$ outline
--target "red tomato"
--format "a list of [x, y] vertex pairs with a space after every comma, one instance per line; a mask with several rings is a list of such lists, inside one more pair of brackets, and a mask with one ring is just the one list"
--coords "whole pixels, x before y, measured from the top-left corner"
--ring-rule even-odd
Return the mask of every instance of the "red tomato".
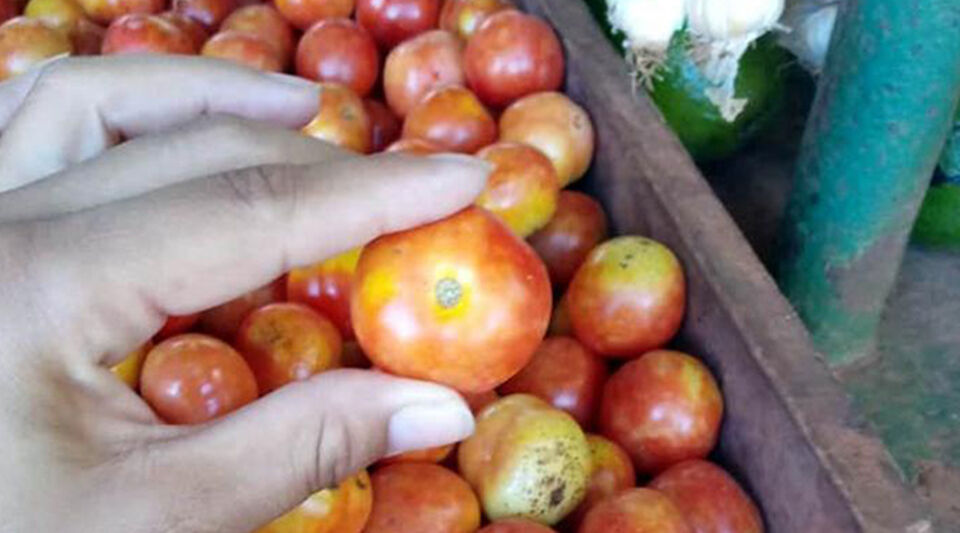
[[6, 21], [0, 28], [0, 81], [11, 78], [27, 70], [43, 60], [57, 55], [70, 53], [72, 49], [72, 44], [65, 34], [42, 20], [19, 17]]
[[356, 17], [358, 22], [370, 31], [376, 41], [385, 49], [389, 49], [403, 41], [418, 34], [437, 27], [441, 0], [358, 0]]
[[475, 415], [479, 413], [489, 405], [500, 399], [499, 394], [494, 390], [478, 393], [460, 393], [474, 414]]
[[102, 45], [102, 51], [103, 55], [118, 54], [145, 53], [170, 54], [183, 54], [192, 55], [197, 53], [192, 38], [176, 26], [156, 15], [138, 14], [129, 14], [116, 19], [107, 29]]
[[342, 342], [340, 335], [332, 323], [325, 317], [308, 307], [297, 303], [274, 303], [260, 308], [249, 314], [240, 328], [235, 345], [250, 366], [256, 378], [260, 392], [266, 394], [291, 382], [307, 379], [313, 375], [338, 366], [341, 360]]
[[235, 0], [172, 0], [172, 6], [174, 11], [181, 13], [203, 25], [205, 27], [212, 30], [216, 29], [223, 21], [236, 7]]
[[662, 473], [650, 483], [650, 487], [667, 495], [685, 516], [695, 533], [763, 533], [764, 529], [762, 518], [755, 504], [734, 479], [721, 468], [707, 461], [699, 460], [690, 460], [675, 465]]
[[78, 0], [89, 18], [100, 24], [109, 24], [124, 15], [131, 14], [153, 14], [161, 12], [166, 6], [165, 0]]
[[400, 137], [401, 129], [402, 125], [400, 119], [391, 111], [387, 105], [377, 100], [369, 99], [365, 99], [364, 102], [365, 109], [371, 121], [371, 151], [375, 153], [380, 152], [386, 149]]
[[553, 529], [535, 522], [529, 520], [517, 518], [512, 519], [498, 520], [481, 529], [478, 533], [557, 533]]
[[555, 307], [548, 330], [548, 335], [553, 336], [572, 336], [573, 333], [569, 318], [569, 312], [567, 308], [567, 299], [565, 293]]
[[350, 288], [362, 248], [355, 248], [332, 258], [306, 267], [294, 269], [288, 274], [286, 284], [287, 300], [306, 304], [328, 318], [335, 324], [343, 338], [347, 340], [355, 338], [350, 320]]
[[274, 302], [284, 300], [284, 280], [281, 278], [270, 284], [250, 292], [214, 308], [205, 311], [201, 314], [199, 322], [199, 329], [204, 332], [228, 342], [234, 341], [241, 324], [248, 314], [255, 309]]
[[586, 496], [574, 512], [565, 519], [564, 523], [570, 526], [571, 531], [575, 530], [579, 525], [588, 511], [599, 502], [624, 490], [636, 486], [636, 475], [629, 455], [616, 443], [598, 435], [586, 435], [591, 454], [591, 471]]
[[464, 85], [464, 78], [462, 60], [462, 45], [451, 33], [434, 29], [402, 43], [391, 51], [387, 57], [384, 69], [384, 90], [387, 101], [396, 114], [403, 117], [431, 91], [447, 85]]
[[13, 18], [17, 15], [18, 9], [13, 0], [0, 0], [0, 24], [8, 20]]
[[85, 18], [79, 20], [76, 27], [71, 35], [71, 39], [75, 55], [82, 56], [99, 55], [101, 51], [103, 39], [107, 29]]
[[514, 7], [513, 3], [508, 0], [447, 0], [441, 12], [439, 24], [441, 29], [452, 32], [464, 40], [468, 40], [485, 20], [494, 13]]
[[642, 473], [655, 474], [681, 461], [705, 457], [716, 443], [723, 413], [723, 399], [717, 384], [707, 367], [694, 357], [677, 351], [656, 350], [628, 363], [612, 375], [604, 387], [599, 416], [599, 426], [603, 435], [618, 443], [630, 454], [636, 468]]
[[397, 463], [377, 470], [372, 476], [373, 491], [375, 495], [372, 512], [363, 533], [439, 532], [450, 533], [474, 533], [480, 524], [480, 511], [477, 499], [469, 485], [454, 473], [440, 466], [427, 463]]
[[480, 208], [471, 207], [443, 220], [414, 229], [381, 237], [365, 247], [358, 264], [351, 303], [351, 316], [359, 342], [375, 365], [395, 374], [439, 382], [465, 392], [485, 392], [501, 384], [521, 369], [529, 361], [544, 335], [549, 318], [551, 294], [545, 268], [530, 248], [491, 215]]
[[553, 161], [562, 187], [584, 176], [591, 163], [594, 152], [594, 128], [587, 112], [564, 95], [556, 92], [547, 92], [532, 95], [519, 100], [505, 110], [500, 119], [501, 136], [502, 140], [524, 143], [537, 148]]
[[404, 123], [402, 136], [406, 138], [418, 138], [430, 141], [448, 151], [472, 153], [496, 141], [497, 129], [495, 121], [473, 93], [463, 87], [447, 86], [436, 90], [430, 93], [416, 106], [408, 114]]
[[371, 134], [371, 123], [361, 98], [349, 88], [338, 83], [324, 82], [319, 85], [319, 109], [317, 115], [302, 129], [303, 133], [349, 150], [360, 153], [370, 152]]
[[395, 152], [404, 153], [412, 155], [423, 156], [439, 153], [445, 151], [441, 147], [432, 142], [416, 138], [401, 138], [387, 147], [386, 152]]
[[529, 241], [546, 265], [552, 281], [556, 287], [565, 287], [570, 281], [591, 250], [607, 237], [607, 225], [605, 213], [599, 203], [589, 196], [580, 192], [563, 190], [559, 192], [556, 211], [550, 221], [539, 231], [530, 236]]
[[394, 456], [385, 458], [380, 461], [380, 465], [385, 465], [404, 462], [442, 463], [450, 454], [456, 445], [451, 444], [449, 445], [408, 452]]
[[571, 282], [567, 293], [570, 321], [577, 338], [589, 348], [603, 355], [624, 358], [636, 357], [650, 350], [663, 346], [676, 334], [683, 320], [686, 290], [683, 271], [678, 259], [666, 246], [647, 238], [634, 236], [622, 236], [607, 241], [590, 252]]
[[181, 13], [174, 11], [167, 11], [160, 14], [159, 17], [174, 25], [190, 37], [196, 50], [201, 50], [209, 37], [209, 33], [205, 27], [195, 20]]
[[349, 17], [354, 10], [355, 0], [275, 0], [275, 4], [280, 13], [294, 26], [302, 30], [306, 30], [318, 21], [329, 18], [336, 18]]
[[150, 351], [144, 363], [141, 374], [141, 394], [161, 419], [174, 424], [193, 424], [205, 422], [233, 411], [255, 400], [258, 395], [256, 380], [248, 365], [234, 349], [220, 340], [202, 334], [185, 334], [162, 341]]
[[342, 366], [345, 368], [351, 368], [368, 369], [372, 366], [370, 361], [357, 342], [353, 341], [347, 341], [343, 343], [342, 354]]
[[478, 152], [477, 156], [486, 160], [494, 165], [494, 170], [488, 179], [485, 189], [477, 199], [475, 203], [493, 213], [522, 238], [547, 225], [556, 211], [559, 192], [559, 185], [556, 173], [549, 159], [536, 149], [522, 144], [501, 142], [489, 146]]
[[276, 48], [267, 41], [256, 34], [231, 30], [219, 32], [206, 42], [201, 52], [202, 56], [217, 58], [233, 62], [251, 68], [267, 72], [283, 72], [284, 62]]
[[681, 512], [665, 495], [655, 490], [643, 488], [635, 488], [620, 493], [597, 504], [588, 512], [578, 532], [583, 533], [694, 533]]
[[537, 92], [557, 90], [561, 86], [565, 69], [563, 50], [551, 27], [541, 19], [515, 10], [504, 10], [488, 17], [468, 42], [464, 57], [465, 73], [469, 85], [483, 102], [495, 108], [502, 108], [523, 97]]
[[169, 316], [163, 326], [152, 338], [156, 341], [161, 341], [173, 336], [184, 333], [191, 329], [198, 321], [200, 317], [200, 313], [177, 316]]
[[350, 19], [342, 18], [322, 20], [310, 28], [301, 39], [296, 51], [296, 69], [298, 74], [303, 77], [324, 82], [333, 82], [345, 85], [361, 96], [366, 96], [372, 89], [377, 79], [379, 66], [379, 53], [373, 40], [365, 30]]
[[361, 533], [369, 517], [373, 504], [371, 481], [366, 471], [362, 469], [359, 473], [346, 479], [335, 489], [326, 489], [315, 493], [297, 507], [265, 526], [257, 530], [256, 533]]
[[277, 49], [286, 69], [294, 50], [294, 38], [292, 29], [287, 21], [283, 17], [276, 8], [269, 4], [258, 4], [242, 7], [234, 11], [226, 18], [221, 26], [220, 31], [231, 30], [241, 31], [256, 34], [271, 44]]

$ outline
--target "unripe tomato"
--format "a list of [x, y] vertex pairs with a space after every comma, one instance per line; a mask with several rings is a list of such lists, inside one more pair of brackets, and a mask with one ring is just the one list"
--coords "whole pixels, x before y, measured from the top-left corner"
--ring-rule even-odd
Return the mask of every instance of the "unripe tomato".
[[124, 360], [111, 367], [111, 372], [133, 389], [135, 390], [139, 387], [140, 375], [143, 364], [147, 354], [153, 347], [153, 343], [149, 341], [126, 356]]
[[302, 129], [303, 133], [349, 150], [360, 153], [370, 152], [371, 134], [371, 125], [362, 100], [359, 96], [346, 86], [336, 83], [319, 83], [320, 102], [317, 115]]
[[465, 88], [457, 86], [448, 86], [433, 91], [423, 98], [408, 114], [404, 123], [402, 137], [407, 138], [417, 138], [430, 141], [440, 146], [447, 151], [473, 153], [496, 141], [497, 131], [496, 122], [472, 92]]
[[72, 44], [65, 33], [52, 25], [42, 20], [23, 17], [16, 17], [0, 25], [0, 82], [25, 72], [38, 63], [48, 58], [72, 52]]
[[362, 97], [370, 93], [377, 80], [380, 58], [376, 45], [366, 30], [347, 18], [323, 19], [311, 27], [300, 40], [296, 54], [296, 69], [298, 75], [313, 80], [343, 84]]
[[372, 476], [373, 491], [375, 495], [372, 513], [363, 533], [439, 532], [450, 533], [474, 533], [480, 524], [480, 511], [477, 499], [467, 483], [453, 472], [435, 464], [425, 463], [398, 463], [378, 469]]
[[384, 68], [384, 91], [388, 103], [396, 114], [403, 117], [427, 95], [434, 90], [447, 85], [464, 85], [464, 78], [462, 60], [463, 45], [449, 32], [434, 30], [420, 35], [402, 43], [391, 51], [387, 57]]
[[593, 506], [607, 498], [636, 485], [636, 476], [630, 456], [618, 445], [600, 435], [586, 435], [591, 454], [591, 466], [589, 482], [585, 498], [572, 514], [565, 518], [564, 524], [569, 525], [571, 531], [576, 530], [586, 514]]
[[556, 533], [553, 529], [532, 521], [524, 519], [518, 519], [514, 518], [495, 521], [482, 529], [477, 533]]
[[356, 17], [358, 22], [370, 31], [376, 41], [385, 49], [389, 49], [398, 44], [421, 33], [437, 27], [439, 15], [441, 0], [358, 0]]
[[349, 17], [354, 10], [355, 0], [275, 0], [275, 4], [279, 12], [293, 25], [302, 30], [306, 30], [319, 21], [324, 19]]
[[679, 509], [663, 494], [655, 490], [644, 488], [634, 488], [620, 493], [597, 504], [587, 514], [577, 533], [695, 533], [688, 523]]
[[74, 0], [30, 0], [27, 4], [24, 11], [24, 15], [30, 18], [43, 20], [48, 23], [70, 34], [75, 30], [80, 20], [85, 18], [86, 16], [82, 6]]
[[494, 168], [481, 195], [476, 199], [476, 204], [490, 211], [521, 237], [526, 237], [535, 231], [545, 226], [551, 219], [556, 211], [559, 192], [559, 185], [556, 173], [550, 161], [538, 150], [529, 146], [516, 143], [501, 142], [489, 146], [478, 152], [477, 156], [493, 164]]
[[441, 29], [452, 32], [465, 41], [472, 37], [481, 24], [492, 14], [515, 7], [510, 0], [446, 0], [441, 12], [439, 24]]
[[375, 153], [383, 151], [400, 137], [402, 124], [399, 118], [389, 109], [387, 105], [377, 100], [369, 99], [365, 99], [364, 102], [365, 109], [371, 122], [371, 151]]
[[114, 20], [107, 29], [102, 45], [102, 55], [147, 53], [192, 55], [197, 53], [193, 39], [178, 27], [157, 15], [141, 14], [129, 14]]
[[205, 43], [201, 51], [201, 55], [226, 60], [250, 68], [267, 72], [281, 72], [284, 67], [284, 61], [275, 47], [263, 38], [255, 34], [232, 30], [217, 33]]
[[341, 482], [337, 488], [318, 491], [298, 506], [269, 524], [259, 529], [255, 533], [361, 533], [368, 520], [373, 504], [372, 483], [365, 469]]
[[758, 509], [751, 499], [731, 476], [721, 468], [707, 461], [699, 460], [690, 460], [675, 465], [663, 472], [651, 482], [650, 487], [667, 495], [685, 516], [695, 533], [763, 533], [764, 529], [762, 519]]
[[285, 68], [289, 63], [294, 50], [294, 39], [293, 32], [289, 24], [272, 4], [256, 4], [239, 8], [233, 12], [226, 18], [221, 26], [220, 31], [233, 30], [256, 34], [276, 48], [282, 60]]
[[354, 339], [354, 335], [350, 319], [350, 290], [362, 248], [358, 247], [310, 266], [292, 269], [286, 277], [286, 294], [289, 301], [302, 303], [308, 305], [333, 322], [336, 326], [344, 340]]
[[588, 195], [575, 191], [564, 190], [559, 192], [556, 211], [554, 215], [545, 227], [530, 236], [528, 240], [546, 265], [552, 281], [556, 287], [566, 287], [591, 250], [607, 237], [607, 225], [605, 213], [599, 203]]

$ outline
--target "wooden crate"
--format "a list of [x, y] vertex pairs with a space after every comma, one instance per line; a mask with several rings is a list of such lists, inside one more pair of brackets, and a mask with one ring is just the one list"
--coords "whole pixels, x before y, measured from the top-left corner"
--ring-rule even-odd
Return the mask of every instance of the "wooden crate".
[[925, 508], [903, 479], [885, 448], [871, 432], [816, 353], [800, 321], [691, 160], [644, 93], [635, 91], [625, 64], [606, 39], [581, 0], [518, 0], [519, 6], [550, 21], [559, 33], [568, 57], [567, 93], [590, 111], [598, 130], [596, 161], [584, 184], [607, 207], [614, 232], [646, 234], [671, 246], [684, 262], [689, 284], [688, 315], [676, 346], [704, 359], [719, 378], [726, 400], [726, 412], [717, 457], [745, 486], [762, 506], [768, 530], [774, 533], [885, 532], [923, 533], [932, 530]]

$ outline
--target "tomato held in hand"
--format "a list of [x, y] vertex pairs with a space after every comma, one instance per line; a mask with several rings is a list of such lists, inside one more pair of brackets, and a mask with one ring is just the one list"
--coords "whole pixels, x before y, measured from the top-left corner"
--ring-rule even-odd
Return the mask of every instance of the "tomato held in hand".
[[385, 458], [380, 461], [380, 465], [385, 465], [404, 462], [439, 463], [443, 462], [448, 457], [455, 447], [454, 443], [449, 445], [412, 451]]
[[474, 533], [480, 524], [480, 511], [477, 499], [467, 483], [453, 472], [437, 465], [426, 463], [398, 463], [378, 469], [372, 476], [373, 491], [375, 495], [372, 513], [363, 533], [439, 532], [450, 533]]
[[716, 443], [723, 413], [723, 399], [716, 382], [707, 367], [693, 356], [679, 352], [658, 349], [626, 364], [611, 376], [604, 388], [599, 416], [599, 426], [603, 435], [620, 444], [630, 455], [638, 471], [647, 474], [655, 474], [681, 461], [705, 457]]
[[380, 59], [378, 50], [373, 40], [367, 32], [353, 21], [345, 18], [325, 19], [312, 26], [302, 37], [297, 48], [296, 57], [296, 68], [298, 75], [313, 80], [343, 84], [360, 96], [366, 96], [372, 89], [377, 79]]
[[362, 100], [359, 96], [346, 86], [335, 83], [319, 83], [320, 102], [317, 115], [301, 130], [307, 135], [355, 152], [364, 154], [370, 152], [371, 134], [371, 125]]
[[418, 138], [430, 141], [440, 146], [445, 150], [466, 153], [473, 153], [496, 141], [497, 131], [496, 122], [472, 92], [465, 88], [456, 86], [448, 86], [433, 91], [409, 112], [404, 123], [403, 138]]
[[245, 317], [255, 309], [271, 303], [284, 300], [285, 285], [284, 279], [280, 278], [269, 284], [201, 313], [199, 321], [199, 329], [203, 332], [209, 334], [227, 342], [233, 342]]
[[255, 400], [258, 395], [256, 380], [248, 365], [234, 349], [220, 340], [202, 334], [185, 334], [165, 340], [154, 347], [147, 356], [141, 372], [141, 394], [157, 415], [168, 423], [179, 424], [197, 424], [222, 416]]
[[179, 54], [192, 55], [197, 53], [193, 39], [179, 28], [166, 20], [156, 15], [138, 14], [129, 14], [116, 19], [107, 29], [102, 45], [102, 51], [103, 55], [140, 53]]
[[510, 0], [446, 0], [441, 12], [439, 24], [441, 29], [452, 32], [465, 41], [472, 37], [481, 24], [492, 14], [514, 7]]
[[443, 220], [414, 229], [381, 237], [366, 246], [358, 264], [351, 302], [351, 316], [359, 342], [375, 365], [395, 374], [438, 382], [465, 392], [485, 392], [506, 381], [527, 363], [542, 339], [549, 319], [551, 295], [545, 268], [530, 248], [491, 215], [480, 208], [471, 207]]
[[18, 17], [7, 21], [0, 26], [0, 81], [11, 78], [24, 72], [43, 60], [58, 55], [70, 53], [73, 45], [64, 33], [44, 21], [25, 17]]
[[276, 48], [258, 35], [250, 33], [232, 30], [228, 30], [216, 34], [204, 44], [200, 55], [226, 60], [250, 68], [267, 72], [281, 72], [284, 66], [284, 62]]
[[495, 169], [488, 179], [485, 189], [477, 199], [476, 204], [490, 211], [521, 237], [526, 237], [547, 224], [553, 216], [556, 210], [559, 192], [559, 185], [556, 173], [550, 161], [539, 150], [522, 144], [501, 142], [489, 146], [478, 152], [477, 156], [493, 164]]
[[372, 483], [366, 471], [362, 471], [346, 479], [335, 489], [328, 489], [316, 492], [297, 507], [265, 526], [257, 530], [256, 533], [361, 533], [368, 520], [373, 504]]
[[399, 118], [383, 103], [377, 100], [369, 99], [365, 99], [364, 102], [365, 109], [371, 122], [371, 152], [381, 152], [398, 139], [400, 136], [402, 124]]
[[477, 533], [556, 533], [553, 529], [529, 520], [513, 518], [495, 521], [482, 529]]
[[398, 44], [421, 33], [437, 27], [439, 15], [441, 0], [357, 0], [357, 9], [356, 18], [359, 23], [370, 31], [376, 41], [385, 49], [389, 49]]
[[287, 299], [292, 302], [298, 302], [308, 305], [333, 322], [345, 340], [353, 339], [354, 335], [350, 320], [350, 293], [351, 285], [362, 248], [358, 247], [326, 260], [309, 266], [291, 270], [287, 277], [286, 284]]
[[556, 212], [549, 222], [539, 231], [530, 236], [529, 242], [547, 266], [553, 284], [557, 287], [566, 287], [591, 250], [607, 237], [607, 225], [605, 213], [599, 203], [589, 196], [580, 192], [563, 190], [559, 193]]
[[679, 509], [663, 494], [655, 490], [644, 488], [635, 488], [620, 493], [597, 504], [587, 514], [577, 533], [695, 533], [688, 523]]
[[172, 5], [174, 11], [181, 13], [190, 18], [200, 23], [206, 28], [210, 30], [216, 30], [225, 19], [236, 7], [236, 0], [173, 0]]
[[636, 486], [636, 475], [629, 455], [616, 443], [598, 435], [586, 435], [591, 454], [591, 465], [589, 482], [585, 498], [573, 513], [565, 518], [564, 522], [572, 532], [579, 526], [587, 512], [596, 504], [624, 490]]
[[302, 30], [306, 30], [319, 21], [324, 19], [349, 17], [354, 10], [355, 0], [275, 0], [275, 4], [279, 12], [293, 25]]
[[707, 461], [699, 460], [690, 460], [675, 465], [665, 471], [651, 482], [650, 487], [667, 495], [685, 516], [695, 533], [763, 533], [764, 529], [760, 514], [755, 504], [734, 479], [721, 468]]
[[404, 118], [426, 95], [434, 90], [447, 85], [463, 85], [464, 79], [462, 60], [462, 44], [449, 32], [434, 30], [422, 34], [402, 43], [391, 51], [387, 57], [384, 68], [384, 90], [387, 101], [395, 113]]
[[276, 8], [269, 4], [258, 4], [242, 7], [234, 11], [226, 18], [221, 26], [220, 31], [233, 30], [256, 34], [276, 48], [282, 60], [285, 68], [289, 63], [294, 51], [294, 39], [293, 32], [289, 24], [283, 17]]
[[208, 30], [201, 24], [195, 20], [181, 13], [174, 11], [167, 11], [162, 13], [158, 16], [177, 27], [189, 37], [193, 43], [196, 50], [201, 50], [210, 36]]
[[149, 341], [126, 356], [123, 361], [111, 367], [111, 372], [133, 389], [135, 390], [139, 387], [140, 375], [145, 357], [153, 347], [153, 343]]
[[612, 239], [598, 246], [590, 253], [573, 278], [567, 292], [569, 315], [573, 329], [578, 339], [594, 351], [610, 357], [631, 358], [665, 345], [676, 333], [682, 323], [685, 307], [686, 287], [682, 268], [677, 258], [666, 246], [647, 238], [635, 236], [624, 236]]

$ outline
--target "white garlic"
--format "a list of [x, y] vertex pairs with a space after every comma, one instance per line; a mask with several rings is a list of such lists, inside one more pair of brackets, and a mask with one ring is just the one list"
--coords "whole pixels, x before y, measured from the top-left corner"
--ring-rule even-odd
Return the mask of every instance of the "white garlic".
[[659, 52], [666, 50], [674, 33], [683, 26], [685, 18], [685, 0], [608, 0], [608, 19], [613, 27], [623, 32], [626, 37], [628, 48]]
[[690, 30], [695, 34], [715, 40], [726, 40], [756, 33], [762, 33], [774, 27], [784, 11], [784, 0], [686, 0], [687, 18]]

